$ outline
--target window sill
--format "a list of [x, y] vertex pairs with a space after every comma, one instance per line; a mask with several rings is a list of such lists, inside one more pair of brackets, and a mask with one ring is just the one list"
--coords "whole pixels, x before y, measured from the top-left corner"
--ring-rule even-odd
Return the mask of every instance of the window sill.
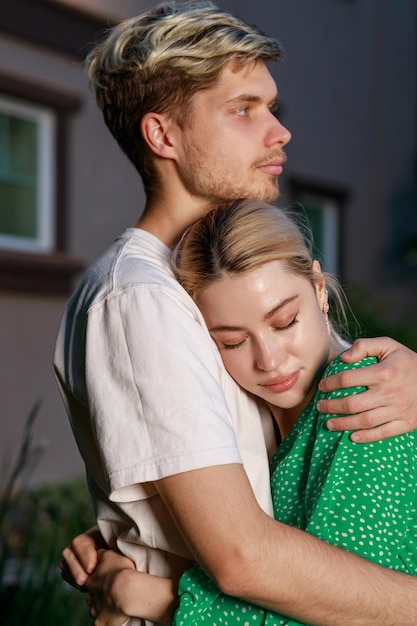
[[81, 260], [60, 252], [48, 254], [29, 254], [0, 250], [0, 291], [11, 291], [15, 292], [69, 295], [73, 288], [73, 282], [77, 274], [83, 270], [85, 266]]

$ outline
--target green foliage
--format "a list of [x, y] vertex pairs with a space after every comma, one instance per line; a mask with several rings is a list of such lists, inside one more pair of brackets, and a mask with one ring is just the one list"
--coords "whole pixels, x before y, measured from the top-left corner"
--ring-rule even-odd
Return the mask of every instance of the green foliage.
[[91, 502], [84, 478], [80, 478], [72, 481], [53, 485], [45, 485], [30, 494], [30, 505], [32, 509], [32, 520], [30, 538], [30, 552], [28, 556], [36, 561], [41, 560], [44, 551], [43, 547], [48, 545], [52, 536], [56, 536], [56, 542], [61, 550], [75, 536], [95, 523]]
[[22, 443], [17, 460], [8, 480], [0, 493], [0, 626], [11, 626], [55, 626], [60, 623], [69, 626], [87, 626], [90, 622], [84, 596], [62, 581], [58, 565], [62, 549], [73, 537], [95, 523], [87, 487], [83, 478], [56, 485], [46, 485], [33, 490], [28, 488], [24, 481], [28, 468], [32, 470], [40, 456], [41, 447], [33, 441], [32, 429], [39, 407], [38, 403], [31, 412], [26, 422]]
[[388, 336], [411, 348], [412, 350], [417, 351], [417, 326], [415, 316], [415, 311], [407, 310], [404, 304], [401, 308], [396, 303], [384, 301], [376, 301], [371, 299], [367, 293], [363, 290], [356, 288], [350, 290], [348, 294], [349, 303], [354, 313], [347, 311], [350, 334], [351, 338], [364, 337], [377, 337]]

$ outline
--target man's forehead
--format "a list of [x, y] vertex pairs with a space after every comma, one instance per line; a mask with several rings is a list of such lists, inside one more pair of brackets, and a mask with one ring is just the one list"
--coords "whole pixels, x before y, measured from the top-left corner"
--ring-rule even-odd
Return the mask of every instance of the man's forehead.
[[277, 86], [275, 81], [263, 60], [252, 61], [243, 65], [236, 59], [232, 59], [223, 68], [220, 73], [216, 82], [208, 89], [201, 92], [199, 94], [217, 95], [225, 100], [248, 96], [250, 98], [262, 95], [262, 98], [266, 96], [270, 99], [276, 99], [277, 95]]

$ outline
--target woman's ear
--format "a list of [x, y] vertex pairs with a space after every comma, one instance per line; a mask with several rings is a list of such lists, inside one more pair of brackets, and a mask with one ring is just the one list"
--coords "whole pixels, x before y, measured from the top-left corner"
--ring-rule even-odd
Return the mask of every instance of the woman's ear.
[[323, 310], [324, 305], [328, 303], [328, 292], [326, 286], [326, 282], [322, 272], [320, 263], [315, 259], [312, 264], [312, 270], [316, 276], [313, 277], [314, 283], [314, 287], [316, 291], [316, 295], [319, 303], [320, 308]]
[[156, 155], [162, 158], [174, 159], [175, 153], [174, 146], [171, 137], [171, 132], [173, 123], [166, 115], [150, 112], [143, 116], [140, 126], [141, 133], [150, 150]]

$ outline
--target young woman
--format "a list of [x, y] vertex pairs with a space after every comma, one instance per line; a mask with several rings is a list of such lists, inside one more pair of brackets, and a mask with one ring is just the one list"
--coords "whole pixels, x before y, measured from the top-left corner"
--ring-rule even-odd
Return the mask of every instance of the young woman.
[[[302, 231], [284, 211], [260, 202], [248, 201], [211, 212], [190, 228], [179, 245], [175, 260], [178, 279], [198, 305], [230, 375], [244, 388], [267, 403], [276, 423], [279, 446], [272, 460], [271, 484], [275, 518], [381, 565], [417, 576], [417, 457], [415, 432], [378, 442], [358, 445], [350, 441], [348, 432], [331, 432], [324, 426], [329, 417], [318, 412], [317, 401], [327, 396], [318, 389], [320, 379], [343, 369], [364, 367], [376, 361], [372, 356], [352, 365], [344, 364], [339, 355], [347, 347], [328, 319], [329, 290], [343, 317], [343, 296], [336, 280], [322, 272]], [[172, 582], [133, 571], [125, 557], [110, 552], [103, 553], [97, 580], [112, 581], [105, 586], [106, 597], [90, 596], [92, 617], [102, 610], [96, 624], [122, 624], [126, 614], [169, 623], [175, 604]], [[184, 573], [178, 585], [179, 604], [172, 621], [177, 626], [204, 624], [230, 626], [235, 624], [266, 625], [300, 624], [259, 607], [223, 594], [199, 566], [195, 565]], [[337, 392], [346, 395], [362, 392], [361, 387]]]

